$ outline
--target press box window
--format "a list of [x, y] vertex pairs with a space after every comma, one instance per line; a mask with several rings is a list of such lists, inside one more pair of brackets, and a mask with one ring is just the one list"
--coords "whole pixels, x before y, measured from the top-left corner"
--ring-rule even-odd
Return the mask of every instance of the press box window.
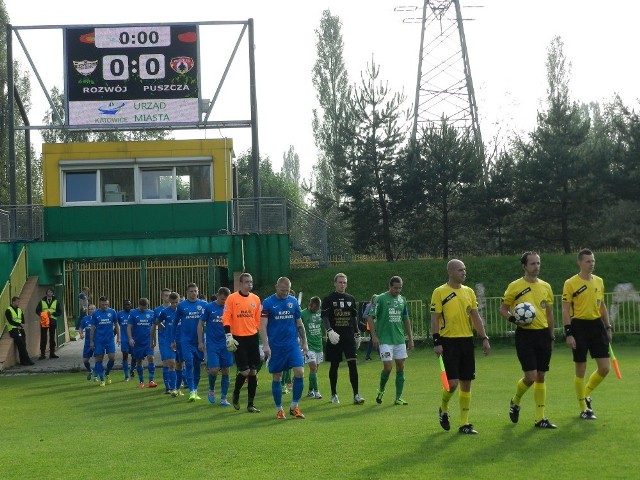
[[65, 203], [80, 202], [97, 202], [97, 171], [81, 171], [79, 172], [67, 172], [65, 175]]
[[143, 169], [140, 171], [141, 183], [141, 196], [142, 200], [169, 200], [173, 199], [173, 168], [169, 169]]
[[134, 201], [134, 168], [107, 168], [100, 170], [100, 179], [102, 195], [102, 201], [106, 203], [115, 203], [130, 202]]
[[176, 180], [177, 200], [203, 200], [212, 198], [210, 169], [210, 165], [200, 165], [198, 166], [182, 166], [176, 167]]

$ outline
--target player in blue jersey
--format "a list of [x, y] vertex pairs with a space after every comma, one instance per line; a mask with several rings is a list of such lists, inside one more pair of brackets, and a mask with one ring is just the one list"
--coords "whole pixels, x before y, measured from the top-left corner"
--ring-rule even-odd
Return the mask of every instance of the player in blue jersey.
[[93, 356], [93, 351], [90, 346], [91, 336], [91, 317], [96, 309], [96, 305], [92, 304], [88, 306], [87, 313], [80, 321], [78, 325], [78, 330], [81, 340], [84, 339], [83, 356], [83, 364], [88, 372], [86, 379], [90, 382], [92, 375], [92, 370], [90, 364], [90, 360]]
[[291, 283], [287, 277], [280, 277], [275, 287], [276, 293], [265, 299], [262, 305], [260, 328], [265, 358], [269, 358], [268, 369], [273, 376], [272, 387], [272, 393], [277, 410], [276, 419], [286, 419], [282, 406], [282, 372], [292, 367], [294, 375], [293, 388], [293, 396], [290, 408], [290, 415], [301, 420], [305, 418], [298, 406], [304, 387], [304, 366], [303, 355], [307, 355], [308, 349], [305, 331], [301, 318], [301, 312], [298, 302], [295, 297], [289, 295]]
[[[161, 297], [162, 303], [154, 309], [155, 322], [152, 333], [153, 337], [156, 338], [156, 331], [158, 323], [158, 319], [159, 315], [162, 311], [170, 306], [169, 296], [172, 290], [168, 288], [163, 288], [161, 291]], [[167, 384], [166, 377], [168, 374], [169, 369], [163, 361], [162, 370], [162, 379], [165, 386], [165, 393], [170, 395], [171, 390], [167, 388]], [[162, 353], [161, 356], [162, 359]]]
[[120, 346], [122, 354], [122, 362], [124, 377], [124, 381], [129, 381], [134, 375], [134, 362], [132, 358], [131, 367], [128, 360], [131, 350], [129, 345], [128, 328], [127, 328], [131, 310], [132, 308], [132, 302], [126, 298], [123, 302], [123, 309], [117, 312], [117, 320], [120, 330]]
[[221, 391], [220, 406], [231, 406], [227, 399], [228, 388], [230, 384], [229, 373], [229, 368], [234, 362], [233, 354], [226, 349], [226, 338], [222, 318], [224, 305], [231, 292], [227, 287], [221, 287], [218, 291], [215, 300], [206, 305], [203, 317], [200, 321], [198, 327], [198, 347], [201, 352], [206, 352], [209, 386], [208, 397], [209, 403], [215, 403], [215, 386], [218, 372], [221, 374]]
[[163, 364], [163, 370], [167, 369], [163, 376], [165, 384], [166, 392], [174, 397], [178, 396], [176, 370], [175, 372], [176, 362], [176, 352], [172, 345], [173, 340], [175, 336], [174, 332], [175, 328], [174, 323], [177, 311], [177, 306], [179, 302], [179, 295], [175, 292], [170, 292], [168, 296], [169, 307], [163, 309], [157, 315], [155, 327], [158, 333], [158, 343], [161, 357]]
[[[107, 383], [111, 383], [110, 372], [115, 362], [115, 350], [114, 331], [119, 342], [119, 326], [117, 322], [115, 310], [109, 307], [109, 298], [103, 295], [99, 300], [99, 304], [100, 308], [93, 312], [91, 319], [90, 348], [94, 351], [95, 361], [94, 371], [100, 382], [100, 386], [105, 386], [105, 376]], [[104, 370], [103, 359], [106, 352], [108, 356], [108, 361], [106, 371]]]
[[198, 326], [199, 322], [203, 317], [207, 302], [198, 298], [198, 286], [194, 283], [190, 283], [187, 287], [187, 298], [178, 304], [176, 315], [176, 319], [179, 323], [179, 347], [181, 350], [184, 361], [184, 367], [183, 372], [190, 392], [189, 401], [199, 400], [200, 398], [197, 393], [197, 389], [200, 377], [201, 365], [204, 359], [204, 355], [198, 348]]
[[155, 340], [151, 334], [155, 320], [153, 311], [148, 308], [149, 303], [147, 298], [140, 298], [138, 308], [131, 310], [128, 327], [129, 344], [133, 351], [133, 357], [136, 362], [136, 366], [139, 379], [139, 387], [144, 389], [144, 372], [142, 362], [146, 356], [149, 375], [149, 387], [154, 388], [158, 386], [154, 379], [155, 370], [154, 357]]

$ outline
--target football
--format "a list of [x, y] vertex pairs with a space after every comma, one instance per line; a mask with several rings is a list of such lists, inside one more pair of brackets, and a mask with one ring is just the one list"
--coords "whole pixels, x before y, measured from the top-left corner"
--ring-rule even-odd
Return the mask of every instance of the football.
[[535, 307], [531, 304], [527, 302], [523, 302], [516, 305], [513, 312], [516, 319], [519, 323], [527, 325], [532, 323], [536, 316], [536, 312]]

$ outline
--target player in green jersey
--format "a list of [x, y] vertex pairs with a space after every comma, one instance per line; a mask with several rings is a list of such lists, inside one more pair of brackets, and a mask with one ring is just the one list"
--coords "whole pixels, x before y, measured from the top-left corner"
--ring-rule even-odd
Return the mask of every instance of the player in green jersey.
[[322, 342], [322, 321], [320, 311], [321, 301], [319, 297], [312, 297], [309, 301], [308, 307], [301, 312], [302, 321], [305, 328], [308, 346], [309, 350], [305, 358], [305, 362], [309, 367], [309, 390], [307, 396], [311, 398], [319, 399], [323, 398], [319, 390], [317, 377], [318, 365], [324, 361], [323, 347]]
[[[403, 284], [402, 279], [398, 276], [393, 276], [389, 282], [389, 290], [377, 296], [374, 306], [369, 311], [368, 321], [373, 347], [378, 348], [383, 367], [380, 377], [380, 383], [376, 398], [376, 403], [381, 404], [385, 390], [385, 386], [389, 378], [394, 362], [396, 367], [396, 379], [395, 383], [396, 389], [395, 405], [405, 405], [409, 404], [402, 398], [404, 382], [404, 367], [407, 351], [411, 351], [414, 347], [412, 331], [407, 309], [406, 299], [400, 294]], [[405, 345], [405, 335], [407, 343]]]

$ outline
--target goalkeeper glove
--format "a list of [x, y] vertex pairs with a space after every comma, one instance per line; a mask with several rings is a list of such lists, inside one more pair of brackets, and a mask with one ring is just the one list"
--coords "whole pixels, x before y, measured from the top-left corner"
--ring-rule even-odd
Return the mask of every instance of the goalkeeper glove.
[[327, 331], [327, 335], [330, 342], [335, 345], [336, 344], [338, 343], [340, 339], [340, 335], [332, 329], [331, 329]]
[[354, 335], [355, 341], [356, 350], [358, 350], [360, 347], [362, 340], [362, 338], [359, 333], [355, 333]]
[[234, 339], [232, 334], [231, 333], [227, 333], [226, 335], [225, 333], [226, 343], [226, 349], [231, 352], [235, 352], [237, 350], [238, 342]]

